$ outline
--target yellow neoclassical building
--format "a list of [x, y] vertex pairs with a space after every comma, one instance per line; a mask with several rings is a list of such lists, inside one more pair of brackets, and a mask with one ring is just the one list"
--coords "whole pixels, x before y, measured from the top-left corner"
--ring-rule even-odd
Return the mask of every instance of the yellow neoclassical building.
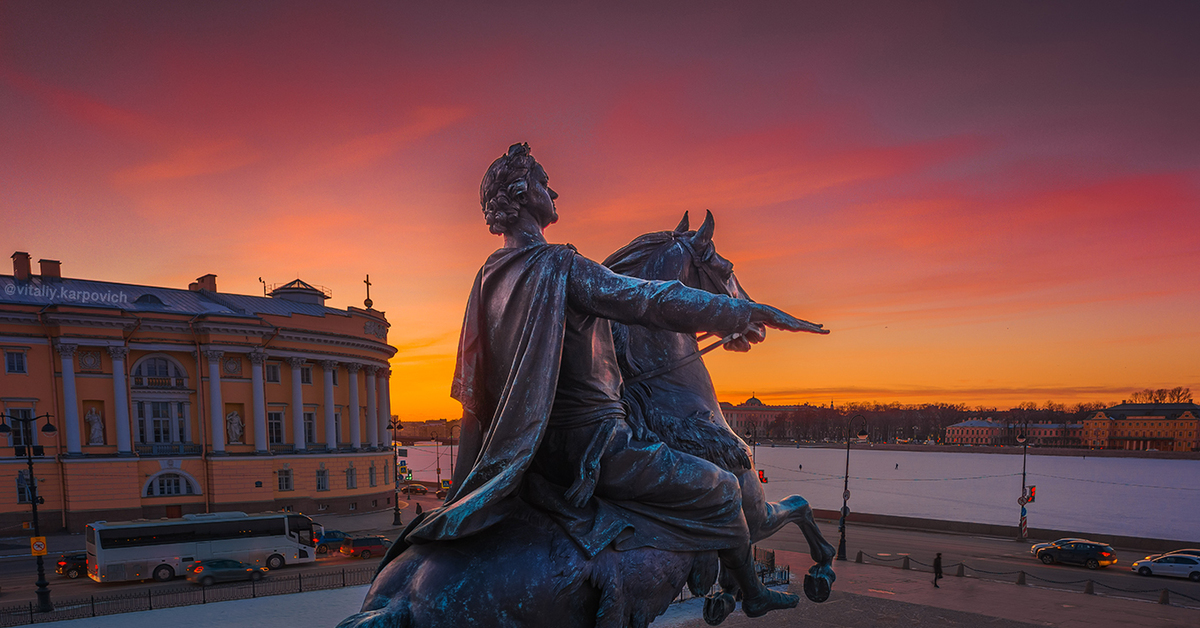
[[[184, 290], [62, 277], [59, 261], [42, 260], [35, 274], [28, 253], [13, 254], [13, 275], [0, 275], [0, 349], [5, 364], [0, 374], [0, 407], [11, 430], [0, 439], [0, 501], [0, 535], [21, 529], [30, 519], [29, 486], [36, 481], [42, 530], [65, 528], [76, 533], [90, 521], [174, 517], [186, 513], [233, 510], [254, 511], [287, 509], [312, 514], [389, 509], [392, 505], [395, 464], [387, 427], [390, 417], [388, 360], [396, 350], [387, 344], [388, 323], [383, 313], [372, 309], [326, 307], [329, 292], [299, 280], [275, 287], [267, 297], [219, 293], [214, 275], [204, 275]], [[24, 446], [36, 455], [32, 479], [28, 475]], [[43, 432], [47, 420], [21, 421], [47, 414], [55, 432]]]

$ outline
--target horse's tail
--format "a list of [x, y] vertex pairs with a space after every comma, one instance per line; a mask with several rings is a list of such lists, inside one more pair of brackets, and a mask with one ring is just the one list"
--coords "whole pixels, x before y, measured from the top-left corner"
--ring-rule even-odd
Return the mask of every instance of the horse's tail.
[[726, 427], [715, 422], [710, 411], [699, 411], [686, 418], [677, 417], [652, 409], [645, 418], [649, 429], [658, 435], [661, 440], [671, 448], [705, 459], [729, 471], [736, 471], [753, 467], [745, 443]]

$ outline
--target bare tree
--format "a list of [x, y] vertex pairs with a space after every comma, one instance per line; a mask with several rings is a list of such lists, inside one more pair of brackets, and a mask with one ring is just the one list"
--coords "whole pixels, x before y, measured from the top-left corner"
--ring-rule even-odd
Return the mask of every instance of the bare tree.
[[1188, 403], [1192, 402], [1192, 396], [1189, 388], [1181, 387], [1176, 387], [1172, 389], [1145, 389], [1132, 393], [1130, 400], [1134, 403]]

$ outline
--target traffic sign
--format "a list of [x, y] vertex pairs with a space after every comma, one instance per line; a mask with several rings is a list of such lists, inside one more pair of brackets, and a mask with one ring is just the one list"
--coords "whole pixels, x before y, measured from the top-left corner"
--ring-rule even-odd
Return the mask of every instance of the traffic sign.
[[41, 536], [37, 537], [31, 537], [31, 555], [38, 556], [43, 556], [48, 554], [47, 549], [46, 538]]
[[1028, 503], [1029, 499], [1028, 501], [1025, 496], [1020, 496], [1017, 501], [1019, 505], [1024, 506]]
[[848, 501], [850, 497], [850, 492], [847, 488], [843, 493], [843, 497], [844, 501]]
[[441, 482], [441, 488], [444, 489], [449, 489], [451, 486], [451, 480], [445, 479], [444, 478]]

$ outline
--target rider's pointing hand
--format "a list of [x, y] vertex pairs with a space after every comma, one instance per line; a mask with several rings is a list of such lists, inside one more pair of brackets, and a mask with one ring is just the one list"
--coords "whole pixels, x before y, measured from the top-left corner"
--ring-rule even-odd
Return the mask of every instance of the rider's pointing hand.
[[755, 303], [752, 312], [751, 321], [763, 323], [770, 327], [793, 332], [802, 331], [821, 334], [828, 334], [829, 330], [824, 329], [822, 325], [798, 319], [774, 307], [759, 303]]

